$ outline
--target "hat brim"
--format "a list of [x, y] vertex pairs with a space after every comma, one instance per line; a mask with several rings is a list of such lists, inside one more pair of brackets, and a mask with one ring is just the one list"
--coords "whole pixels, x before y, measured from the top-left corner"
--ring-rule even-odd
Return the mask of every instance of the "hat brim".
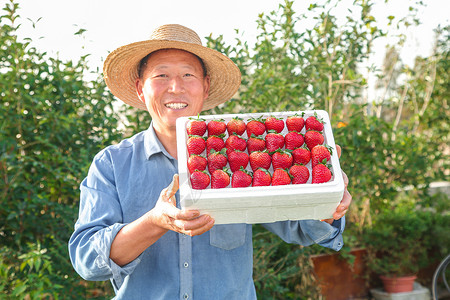
[[145, 41], [137, 42], [120, 47], [109, 54], [104, 63], [103, 72], [105, 81], [112, 94], [124, 102], [132, 106], [143, 110], [147, 110], [146, 106], [137, 96], [135, 84], [138, 77], [138, 66], [141, 60], [150, 53], [158, 50], [170, 48], [184, 50], [193, 53], [202, 59], [205, 66], [210, 77], [210, 85], [209, 96], [205, 101], [202, 110], [208, 110], [231, 99], [238, 89], [241, 82], [241, 74], [239, 68], [226, 56], [215, 50], [199, 45], [180, 41], [164, 40], [149, 40]]

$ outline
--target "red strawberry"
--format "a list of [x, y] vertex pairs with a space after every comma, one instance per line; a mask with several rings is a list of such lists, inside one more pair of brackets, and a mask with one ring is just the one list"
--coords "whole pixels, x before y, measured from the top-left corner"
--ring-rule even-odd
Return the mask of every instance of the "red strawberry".
[[198, 114], [197, 118], [190, 117], [188, 122], [187, 125], [187, 133], [190, 135], [195, 135], [202, 136], [205, 134], [207, 127], [205, 120], [200, 118]]
[[311, 154], [309, 150], [304, 147], [302, 147], [300, 148], [294, 149], [292, 152], [293, 159], [293, 163], [296, 164], [300, 164], [307, 165], [309, 162], [311, 158]]
[[272, 155], [272, 165], [274, 170], [278, 168], [287, 169], [291, 167], [293, 162], [293, 158], [291, 154], [289, 152], [279, 149], [277, 149]]
[[311, 151], [313, 147], [319, 144], [323, 144], [324, 142], [324, 137], [320, 132], [312, 130], [305, 132], [305, 134], [304, 139], [306, 144]]
[[286, 122], [286, 126], [289, 132], [290, 131], [294, 131], [301, 132], [302, 128], [303, 129], [305, 122], [305, 121], [303, 118], [304, 113], [300, 116], [297, 114], [287, 117]]
[[307, 130], [311, 130], [322, 131], [324, 127], [324, 123], [323, 120], [318, 117], [316, 113], [314, 114], [316, 115], [308, 117], [305, 122], [306, 131]]
[[312, 183], [324, 183], [330, 181], [332, 174], [329, 168], [324, 164], [320, 164], [322, 163], [318, 164], [312, 169]]
[[256, 119], [254, 118], [249, 118], [248, 121], [246, 131], [247, 129], [247, 136], [250, 137], [251, 137], [253, 133], [256, 136], [262, 135], [265, 133], [266, 129], [265, 125], [264, 124], [264, 120], [261, 118]]
[[206, 171], [196, 171], [192, 173], [190, 177], [191, 183], [193, 189], [206, 189], [210, 183], [210, 178]]
[[297, 164], [295, 164], [289, 169], [289, 173], [292, 177], [292, 183], [295, 184], [302, 184], [307, 183], [310, 174], [308, 169], [306, 166]]
[[227, 130], [229, 135], [231, 135], [234, 133], [241, 135], [245, 132], [246, 128], [246, 124], [245, 123], [242, 119], [238, 117], [233, 117], [227, 124]]
[[190, 156], [189, 156], [187, 164], [188, 169], [191, 175], [195, 170], [201, 171], [205, 170], [207, 165], [207, 159], [203, 156], [194, 154]]
[[211, 150], [212, 149], [214, 149], [216, 151], [221, 151], [221, 149], [225, 148], [225, 143], [223, 140], [224, 135], [219, 135], [221, 136], [209, 136], [206, 141], [206, 148], [207, 156], [210, 154]]
[[246, 168], [248, 164], [249, 160], [249, 156], [247, 153], [237, 150], [233, 150], [235, 151], [230, 152], [228, 156], [228, 161], [231, 171], [234, 172], [240, 169], [240, 167]]
[[275, 130], [277, 133], [281, 133], [284, 128], [284, 123], [283, 119], [275, 117], [276, 116], [269, 116], [265, 121], [265, 126], [268, 133], [270, 129], [271, 130]]
[[271, 176], [270, 172], [263, 168], [260, 168], [255, 171], [254, 170], [252, 186], [270, 186], [272, 179], [271, 181]]
[[268, 153], [267, 151], [253, 151], [255, 152], [251, 152], [249, 156], [249, 160], [251, 168], [254, 172], [259, 168], [269, 169], [271, 164], [271, 157]]
[[227, 158], [225, 154], [225, 149], [222, 149], [222, 150], [218, 152], [214, 150], [212, 150], [211, 154], [207, 157], [208, 167], [209, 173], [211, 174], [217, 169], [222, 169], [226, 166], [227, 162]]
[[319, 163], [326, 163], [330, 160], [332, 152], [332, 148], [328, 146], [322, 145], [316, 145], [311, 151], [311, 155], [312, 167], [316, 166]]
[[249, 187], [252, 183], [252, 176], [250, 172], [241, 167], [241, 168], [232, 174], [231, 183], [231, 184], [233, 188], [244, 187]]
[[194, 154], [200, 154], [204, 151], [206, 147], [206, 143], [204, 138], [200, 136], [192, 135], [191, 137], [190, 135], [187, 141], [187, 148], [189, 155]]
[[227, 168], [223, 168], [225, 169], [218, 169], [213, 172], [211, 176], [211, 188], [214, 189], [218, 189], [227, 187], [230, 183], [230, 175]]
[[212, 136], [213, 135], [218, 136], [224, 134], [226, 130], [226, 125], [225, 120], [221, 119], [217, 119], [219, 120], [211, 120], [207, 125], [208, 132], [208, 136]]
[[236, 150], [245, 151], [245, 150], [247, 146], [247, 141], [243, 138], [236, 134], [231, 134], [227, 139], [225, 143], [225, 146], [227, 150], [227, 154], [229, 154], [231, 151]]
[[247, 147], [248, 153], [250, 153], [254, 151], [262, 151], [266, 149], [266, 144], [263, 136], [262, 135], [258, 136], [256, 136], [253, 134], [248, 138], [247, 143]]
[[278, 149], [279, 149], [283, 148], [284, 144], [284, 136], [271, 130], [265, 137], [265, 140], [267, 149], [269, 152], [270, 153]]
[[304, 139], [303, 135], [295, 131], [291, 131], [286, 134], [284, 138], [285, 138], [285, 148], [288, 149], [293, 150], [300, 147], [304, 144]]
[[285, 185], [287, 185], [291, 183], [291, 178], [287, 170], [279, 168], [275, 170], [272, 177], [272, 186]]

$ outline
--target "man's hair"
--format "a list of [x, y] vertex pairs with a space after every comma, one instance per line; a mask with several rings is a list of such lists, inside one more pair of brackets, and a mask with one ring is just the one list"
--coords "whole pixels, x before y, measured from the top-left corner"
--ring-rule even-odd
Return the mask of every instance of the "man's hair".
[[[142, 59], [141, 60], [138, 66], [138, 75], [141, 80], [148, 60], [151, 56], [153, 54], [161, 50], [157, 50], [157, 51], [152, 52], [147, 55]], [[203, 72], [203, 76], [206, 77], [207, 75], [207, 70], [205, 65], [202, 59], [196, 55], [190, 52], [188, 53], [190, 53], [196, 57], [199, 61], [201, 65]], [[168, 49], [160, 49], [163, 50], [170, 50]]]

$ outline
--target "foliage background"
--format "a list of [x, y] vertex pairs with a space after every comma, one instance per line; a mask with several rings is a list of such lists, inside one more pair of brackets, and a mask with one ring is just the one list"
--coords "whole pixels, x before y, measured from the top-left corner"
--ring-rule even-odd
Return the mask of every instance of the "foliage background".
[[[448, 233], [448, 199], [443, 195], [428, 195], [428, 187], [432, 181], [448, 181], [449, 95], [449, 27], [436, 28], [435, 52], [428, 57], [418, 57], [412, 67], [403, 65], [399, 52], [405, 37], [400, 34], [393, 46], [387, 49], [384, 67], [379, 70], [366, 65], [375, 40], [385, 38], [387, 33], [379, 27], [379, 21], [371, 13], [372, 1], [356, 0], [352, 9], [358, 17], [348, 17], [343, 25], [338, 20], [333, 9], [340, 1], [326, 1], [310, 5], [308, 11], [299, 14], [292, 9], [293, 2], [286, 1], [271, 13], [259, 16], [257, 41], [253, 46], [237, 37], [233, 45], [226, 45], [222, 36], [207, 36], [208, 45], [226, 54], [236, 62], [243, 74], [241, 90], [230, 102], [205, 113], [224, 113], [259, 112], [312, 109], [326, 109], [330, 115], [336, 141], [343, 147], [342, 165], [350, 180], [349, 188], [354, 200], [348, 218], [344, 254], [351, 247], [363, 246], [362, 229], [376, 225], [376, 216], [400, 206], [411, 212], [428, 209], [438, 221], [430, 225], [429, 231]], [[112, 292], [109, 283], [84, 282], [73, 270], [68, 259], [67, 242], [77, 216], [79, 184], [87, 172], [91, 159], [100, 149], [149, 126], [146, 114], [114, 107], [113, 97], [106, 88], [99, 73], [95, 80], [86, 80], [83, 74], [87, 71], [86, 56], [76, 62], [59, 60], [33, 48], [31, 40], [19, 41], [16, 32], [21, 22], [18, 5], [12, 0], [5, 7], [0, 18], [0, 97], [1, 101], [0, 150], [0, 298], [10, 299], [71, 298], [110, 298]], [[320, 292], [311, 273], [310, 255], [325, 251], [317, 247], [301, 247], [287, 244], [255, 225], [255, 281], [260, 299], [318, 299]], [[404, 28], [420, 23], [415, 14], [423, 4], [419, 1], [410, 6], [410, 17], [398, 20], [393, 16], [389, 17], [390, 26]], [[450, 244], [430, 239], [425, 246], [436, 251], [435, 259], [441, 258], [450, 250], [444, 246]], [[377, 75], [377, 98], [370, 98], [368, 73]], [[300, 32], [295, 28], [297, 23], [312, 15], [315, 25]]]

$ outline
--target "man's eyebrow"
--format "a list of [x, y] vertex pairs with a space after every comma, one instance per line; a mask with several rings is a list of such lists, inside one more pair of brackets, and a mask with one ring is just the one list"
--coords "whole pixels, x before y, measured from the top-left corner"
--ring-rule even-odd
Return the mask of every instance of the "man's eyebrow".
[[[169, 69], [170, 67], [169, 65], [165, 64], [157, 64], [159, 65], [155, 65], [153, 69], [156, 70], [160, 70]], [[183, 69], [194, 70], [198, 69], [193, 66], [189, 64], [188, 64], [180, 66]], [[203, 71], [199, 70], [197, 71], [201, 72]]]

